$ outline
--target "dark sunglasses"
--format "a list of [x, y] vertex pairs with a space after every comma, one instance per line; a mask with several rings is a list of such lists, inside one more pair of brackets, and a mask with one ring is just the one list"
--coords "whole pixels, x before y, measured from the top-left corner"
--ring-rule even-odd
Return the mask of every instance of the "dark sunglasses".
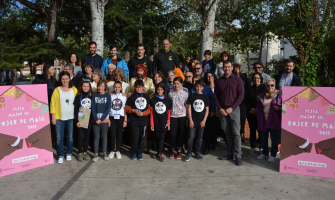
[[271, 84], [267, 84], [266, 87], [271, 87], [269, 86], [274, 87], [276, 85], [273, 84], [269, 85]]
[[255, 69], [259, 69], [263, 67], [254, 67]]
[[197, 70], [202, 69], [200, 68], [194, 68]]
[[193, 76], [191, 76], [186, 76], [186, 78], [189, 78]]

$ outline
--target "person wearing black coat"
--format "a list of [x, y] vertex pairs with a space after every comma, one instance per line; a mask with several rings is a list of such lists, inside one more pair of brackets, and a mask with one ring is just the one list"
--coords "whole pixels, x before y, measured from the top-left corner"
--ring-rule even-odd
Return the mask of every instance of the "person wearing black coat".
[[299, 76], [293, 72], [293, 71], [295, 67], [295, 61], [290, 59], [288, 59], [285, 64], [285, 68], [284, 72], [280, 73], [275, 77], [276, 85], [276, 89], [281, 90], [279, 91], [283, 92], [282, 90], [283, 86], [302, 86], [302, 82]]

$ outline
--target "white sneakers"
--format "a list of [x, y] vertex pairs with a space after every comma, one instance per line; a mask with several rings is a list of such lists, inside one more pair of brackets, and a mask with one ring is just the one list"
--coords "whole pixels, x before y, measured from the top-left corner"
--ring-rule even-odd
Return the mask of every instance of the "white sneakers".
[[251, 148], [249, 151], [249, 154], [253, 155], [255, 151], [255, 148]]
[[116, 157], [117, 159], [121, 159], [122, 157], [121, 158], [121, 154], [118, 150], [118, 152], [116, 152]]
[[110, 159], [113, 159], [115, 154], [114, 150], [113, 152], [112, 150], [108, 156]]
[[276, 157], [271, 156], [267, 161], [271, 163], [275, 161], [276, 159]]
[[72, 160], [72, 156], [66, 156], [66, 161], [71, 161]]
[[113, 152], [109, 152], [111, 153], [107, 156], [111, 159], [115, 158], [113, 157], [116, 156], [116, 159], [121, 159], [122, 157], [120, 152], [116, 152], [112, 151]]
[[260, 160], [264, 159], [268, 159], [270, 157], [267, 155], [262, 154], [256, 158]]
[[272, 156], [270, 157], [267, 155], [262, 154], [256, 158], [261, 160], [264, 159], [269, 159], [267, 161], [271, 163], [275, 161], [276, 159], [277, 158]]
[[58, 160], [58, 164], [62, 164], [63, 162], [63, 158], [59, 158]]

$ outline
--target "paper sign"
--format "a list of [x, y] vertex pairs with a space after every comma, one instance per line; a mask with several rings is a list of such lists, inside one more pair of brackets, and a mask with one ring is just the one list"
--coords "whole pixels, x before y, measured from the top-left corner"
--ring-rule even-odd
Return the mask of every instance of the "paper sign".
[[83, 128], [87, 129], [88, 127], [91, 111], [91, 109], [81, 108], [81, 107], [79, 108], [80, 116], [78, 112], [78, 120], [80, 123], [82, 128]]

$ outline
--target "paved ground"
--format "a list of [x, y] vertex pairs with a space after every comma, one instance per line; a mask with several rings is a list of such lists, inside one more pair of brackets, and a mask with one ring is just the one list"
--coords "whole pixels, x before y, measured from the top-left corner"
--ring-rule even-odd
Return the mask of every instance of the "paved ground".
[[197, 200], [210, 199], [334, 199], [335, 193], [334, 189], [335, 183], [334, 179], [279, 173], [279, 159], [274, 163], [267, 163], [265, 159], [260, 161], [255, 158], [259, 154], [248, 155], [248, 143], [244, 143], [243, 150], [243, 166], [237, 167], [233, 162], [217, 160], [218, 155], [226, 154], [225, 144], [220, 142], [219, 147], [216, 151], [212, 151], [210, 155], [205, 156], [203, 161], [199, 161], [193, 158], [187, 163], [182, 161], [166, 159], [164, 163], [159, 162], [146, 154], [143, 161], [133, 161], [129, 159], [128, 147], [123, 146], [123, 160], [116, 160], [104, 161], [100, 158], [97, 163], [87, 162], [77, 163], [75, 152], [72, 161], [61, 164], [55, 164], [15, 174], [0, 178], [0, 200], [15, 199], [124, 199], [130, 200], [135, 199], [193, 199]]

